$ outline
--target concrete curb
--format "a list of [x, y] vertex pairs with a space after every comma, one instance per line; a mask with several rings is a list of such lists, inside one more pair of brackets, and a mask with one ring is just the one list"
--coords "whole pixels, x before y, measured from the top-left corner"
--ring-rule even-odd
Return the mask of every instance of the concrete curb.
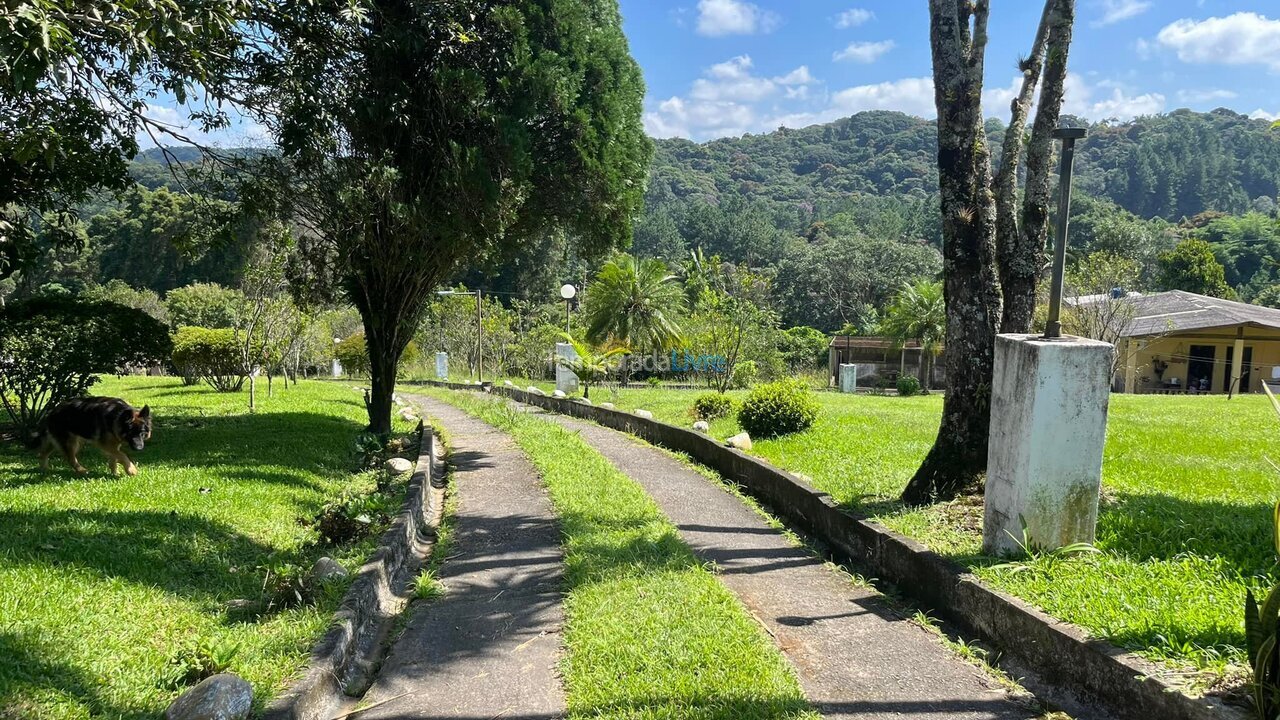
[[[1103, 708], [1113, 717], [1137, 720], [1244, 720], [1252, 715], [1209, 697], [1191, 698], [1157, 678], [1160, 668], [1103, 640], [1090, 639], [1082, 628], [1057, 620], [1014, 597], [984, 585], [977, 577], [913, 540], [840, 509], [829, 495], [814, 489], [799, 478], [697, 432], [624, 412], [530, 393], [511, 387], [494, 387], [491, 392], [547, 410], [587, 420], [637, 436], [653, 444], [684, 453], [742, 486], [745, 490], [879, 579], [890, 583], [965, 632], [981, 637], [1033, 672], [1072, 694], [1076, 700]], [[430, 382], [426, 384], [454, 389], [481, 390], [476, 386]]]
[[395, 620], [408, 604], [410, 586], [422, 561], [430, 552], [443, 512], [444, 490], [438, 481], [442, 478], [438, 461], [437, 438], [431, 427], [419, 423], [421, 442], [418, 461], [401, 511], [381, 539], [378, 547], [358, 572], [334, 617], [334, 624], [314, 648], [304, 675], [268, 705], [261, 716], [266, 720], [328, 720], [343, 711], [353, 698], [362, 695], [372, 683], [376, 669], [387, 651], [386, 639]]

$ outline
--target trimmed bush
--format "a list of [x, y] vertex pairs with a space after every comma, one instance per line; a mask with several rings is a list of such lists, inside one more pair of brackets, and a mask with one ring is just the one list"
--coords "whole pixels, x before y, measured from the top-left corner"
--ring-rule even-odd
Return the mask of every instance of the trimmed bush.
[[244, 365], [241, 342], [234, 330], [225, 328], [215, 329], [196, 327], [182, 327], [174, 336], [173, 364], [178, 374], [183, 377], [185, 383], [189, 385], [198, 380], [203, 380], [219, 392], [235, 392], [241, 389], [247, 377]]
[[799, 432], [809, 428], [816, 420], [819, 410], [819, 404], [812, 391], [802, 384], [794, 381], [783, 381], [759, 386], [752, 390], [738, 411], [738, 424], [754, 438], [769, 438]]
[[915, 376], [904, 375], [899, 377], [896, 384], [897, 390], [899, 395], [904, 397], [922, 394], [922, 389], [920, 383]]
[[101, 374], [122, 372], [128, 368], [144, 367], [164, 362], [168, 357], [172, 347], [166, 326], [142, 311], [109, 302], [88, 302], [64, 296], [38, 298], [10, 304], [0, 312], [0, 401], [24, 439], [36, 430], [50, 409], [65, 400], [84, 395]]
[[[356, 376], [369, 376], [371, 369], [371, 365], [368, 354], [364, 333], [360, 332], [353, 335], [340, 342], [335, 346], [334, 355], [341, 365], [343, 370], [347, 375]], [[402, 354], [398, 367], [402, 370], [419, 362], [421, 354], [416, 343], [410, 341]]]
[[734, 410], [734, 402], [729, 396], [718, 393], [706, 393], [696, 397], [692, 410], [695, 418], [707, 421], [729, 416]]

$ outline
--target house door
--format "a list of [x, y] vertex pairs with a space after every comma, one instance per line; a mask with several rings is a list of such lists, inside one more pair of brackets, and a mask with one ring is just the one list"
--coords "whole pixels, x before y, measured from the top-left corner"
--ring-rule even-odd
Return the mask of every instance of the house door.
[[1197, 390], [1201, 388], [1211, 389], [1212, 380], [1214, 373], [1215, 346], [1209, 345], [1190, 345], [1188, 369], [1185, 387], [1189, 390]]
[[[1250, 392], [1251, 368], [1253, 349], [1250, 345], [1244, 348], [1240, 383], [1239, 387], [1234, 392], [1245, 393]], [[1234, 346], [1227, 346], [1226, 351], [1226, 361], [1223, 385], [1224, 391], [1231, 392], [1230, 388], [1234, 351]]]

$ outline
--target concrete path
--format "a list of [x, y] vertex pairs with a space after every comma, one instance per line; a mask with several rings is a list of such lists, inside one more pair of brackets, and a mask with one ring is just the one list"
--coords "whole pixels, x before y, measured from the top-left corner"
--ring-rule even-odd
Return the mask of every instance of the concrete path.
[[824, 717], [870, 719], [909, 718], [937, 720], [941, 718], [1019, 720], [1036, 717], [1041, 713], [1014, 699], [977, 668], [957, 657], [928, 632], [894, 613], [874, 590], [857, 586], [776, 531], [742, 501], [667, 454], [623, 434], [591, 423], [547, 412], [545, 417], [577, 432], [612, 463], [646, 489], [699, 557], [715, 562], [721, 579], [764, 625], [796, 669], [807, 698]]
[[564, 716], [565, 697], [556, 666], [560, 657], [563, 616], [561, 532], [536, 470], [508, 436], [449, 405], [416, 396], [410, 400], [439, 422], [447, 433], [457, 506], [451, 521], [454, 533], [438, 577], [448, 587], [445, 596], [416, 610], [403, 634], [398, 638], [362, 706], [383, 702], [356, 717], [360, 720], [493, 720], [548, 720]]

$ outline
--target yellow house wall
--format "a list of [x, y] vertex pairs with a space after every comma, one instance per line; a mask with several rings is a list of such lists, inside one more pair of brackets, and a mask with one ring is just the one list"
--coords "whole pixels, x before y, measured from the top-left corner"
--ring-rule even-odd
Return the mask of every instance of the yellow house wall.
[[[1134, 388], [1124, 387], [1125, 392], [1149, 393], [1161, 390], [1161, 385], [1153, 369], [1153, 361], [1158, 358], [1169, 364], [1163, 375], [1164, 381], [1177, 377], [1184, 388], [1188, 377], [1190, 345], [1206, 345], [1215, 347], [1211, 393], [1225, 393], [1224, 373], [1230, 378], [1230, 367], [1226, 362], [1228, 348], [1234, 346], [1237, 328], [1231, 327], [1204, 331], [1181, 333], [1157, 338], [1129, 339], [1130, 349], [1120, 348], [1121, 355], [1117, 377], [1123, 379], [1127, 374], [1126, 362], [1132, 355]], [[1262, 379], [1271, 379], [1273, 368], [1280, 367], [1280, 331], [1248, 327], [1244, 328], [1245, 348], [1253, 347], [1248, 388], [1241, 388], [1241, 392], [1261, 392]]]

